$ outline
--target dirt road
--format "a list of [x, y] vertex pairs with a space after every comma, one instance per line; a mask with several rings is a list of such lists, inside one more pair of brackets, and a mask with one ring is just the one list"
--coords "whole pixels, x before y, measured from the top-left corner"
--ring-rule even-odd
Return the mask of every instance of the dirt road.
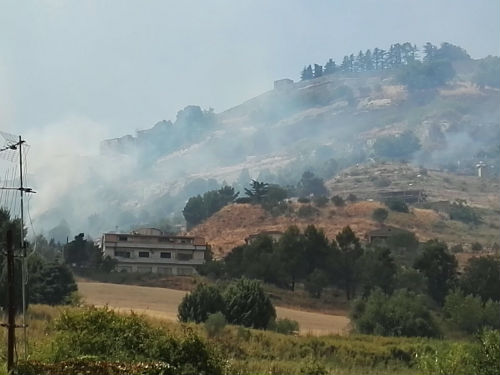
[[[173, 320], [177, 320], [177, 308], [186, 292], [184, 291], [163, 288], [149, 287], [93, 282], [78, 282], [79, 291], [86, 303], [101, 306], [107, 305], [112, 308], [121, 311], [133, 311], [155, 317]], [[342, 333], [346, 332], [349, 322], [349, 318], [343, 316], [309, 312], [287, 308], [280, 307], [276, 307], [277, 314], [279, 318], [287, 318], [295, 320], [299, 322], [301, 334], [308, 334], [322, 335], [330, 333]]]

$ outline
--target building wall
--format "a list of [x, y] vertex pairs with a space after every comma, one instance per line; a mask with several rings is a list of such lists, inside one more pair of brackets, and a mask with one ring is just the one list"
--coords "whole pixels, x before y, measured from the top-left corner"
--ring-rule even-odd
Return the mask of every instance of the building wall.
[[[205, 252], [207, 247], [203, 239], [191, 237], [184, 237], [148, 235], [142, 234], [142, 230], [140, 234], [104, 234], [102, 242], [104, 256], [108, 256], [119, 261], [116, 267], [117, 271], [162, 273], [168, 275], [190, 275], [196, 273], [194, 266], [203, 264], [205, 261]], [[144, 233], [148, 232], [149, 228]]]

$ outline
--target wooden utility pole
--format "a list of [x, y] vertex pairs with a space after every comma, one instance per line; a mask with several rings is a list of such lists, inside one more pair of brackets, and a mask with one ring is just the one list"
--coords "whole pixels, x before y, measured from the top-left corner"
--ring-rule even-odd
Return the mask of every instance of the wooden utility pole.
[[15, 299], [14, 276], [14, 257], [12, 231], [10, 228], [6, 234], [7, 260], [7, 273], [8, 295], [8, 321], [7, 325], [8, 331], [7, 356], [7, 366], [8, 374], [12, 373], [14, 366], [15, 327], [15, 318], [16, 310]]

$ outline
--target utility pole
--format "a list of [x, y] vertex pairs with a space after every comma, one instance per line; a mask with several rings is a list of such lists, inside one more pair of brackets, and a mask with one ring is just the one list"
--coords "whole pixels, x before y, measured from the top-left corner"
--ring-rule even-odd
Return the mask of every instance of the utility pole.
[[6, 234], [7, 260], [7, 273], [8, 295], [8, 321], [7, 326], [8, 330], [7, 345], [7, 366], [8, 374], [12, 373], [14, 365], [15, 327], [15, 315], [16, 311], [15, 299], [14, 276], [14, 259], [12, 231], [10, 228]]
[[26, 310], [26, 303], [27, 297], [26, 292], [27, 270], [27, 261], [26, 246], [24, 238], [24, 205], [23, 198], [24, 194], [23, 177], [22, 149], [22, 144], [26, 141], [23, 141], [20, 135], [18, 144], [19, 148], [20, 181], [20, 211], [21, 226], [20, 230], [21, 236], [20, 241], [22, 257], [21, 259], [22, 263], [22, 276], [21, 280], [22, 294], [22, 312], [23, 328], [24, 350], [24, 357], [26, 360], [28, 355], [27, 340]]

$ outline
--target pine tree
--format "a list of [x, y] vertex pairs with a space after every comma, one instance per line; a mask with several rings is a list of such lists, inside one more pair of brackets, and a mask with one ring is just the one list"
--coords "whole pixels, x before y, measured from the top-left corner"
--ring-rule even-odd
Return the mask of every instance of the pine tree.
[[372, 54], [369, 48], [365, 53], [364, 62], [365, 69], [366, 71], [370, 71], [374, 69], [373, 64]]
[[304, 68], [301, 75], [301, 80], [309, 80], [313, 78], [313, 71], [311, 65], [306, 66], [308, 67], [304, 67]]
[[362, 51], [359, 51], [359, 52], [355, 60], [353, 70], [357, 72], [360, 72], [365, 70], [364, 61], [364, 55]]
[[323, 73], [326, 75], [331, 74], [333, 74], [337, 69], [335, 62], [330, 58], [326, 64], [325, 65]]
[[349, 58], [348, 56], [344, 56], [343, 61], [340, 67], [340, 70], [343, 72], [348, 72], [350, 71], [349, 67], [350, 63]]
[[314, 78], [318, 78], [322, 76], [323, 74], [323, 68], [322, 66], [318, 64], [314, 64], [314, 71], [313, 76]]
[[424, 46], [424, 59], [423, 57], [424, 62], [430, 62], [435, 58], [437, 50], [437, 48], [436, 46], [429, 42], [427, 42]]

